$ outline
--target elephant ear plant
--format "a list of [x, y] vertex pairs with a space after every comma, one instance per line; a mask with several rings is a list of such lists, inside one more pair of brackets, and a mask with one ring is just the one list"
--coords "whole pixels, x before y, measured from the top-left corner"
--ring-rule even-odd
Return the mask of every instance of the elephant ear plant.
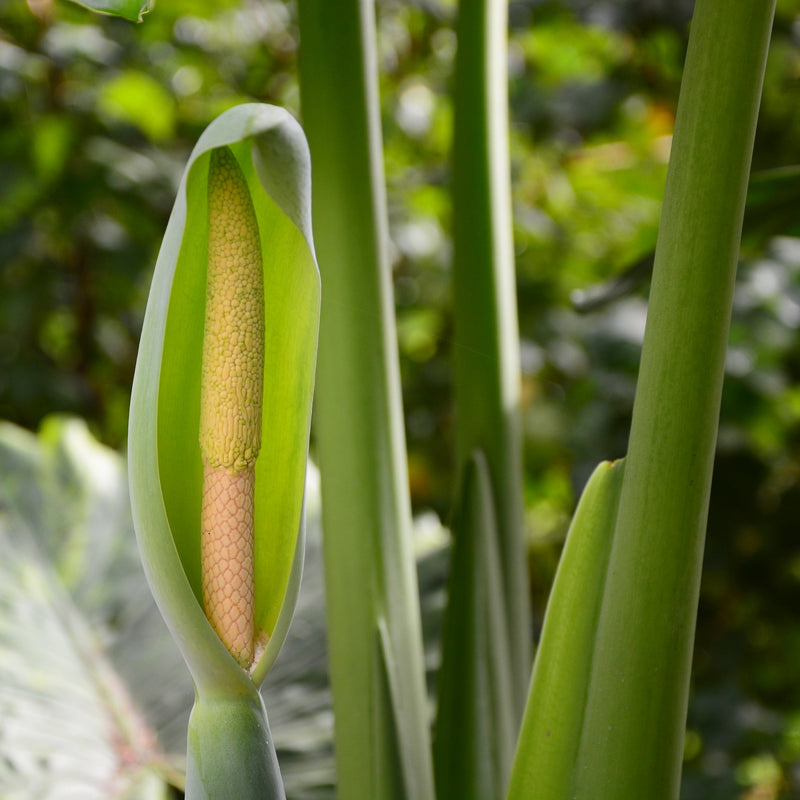
[[259, 688], [283, 643], [296, 601], [302, 569], [304, 534], [304, 488], [321, 292], [310, 227], [310, 166], [305, 137], [289, 113], [271, 106], [248, 104], [227, 111], [205, 130], [189, 159], [157, 261], [143, 328], [131, 402], [129, 445], [130, 489], [135, 526], [144, 565], [153, 594], [192, 675], [197, 695], [189, 723], [186, 789], [188, 798], [282, 798], [284, 794]]

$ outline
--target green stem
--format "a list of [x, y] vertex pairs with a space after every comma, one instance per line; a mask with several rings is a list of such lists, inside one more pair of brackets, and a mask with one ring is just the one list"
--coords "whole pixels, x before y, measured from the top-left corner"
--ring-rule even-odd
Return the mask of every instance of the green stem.
[[411, 519], [392, 290], [387, 252], [388, 239], [379, 114], [373, 3], [368, 0], [300, 0], [299, 13], [302, 44], [300, 64], [302, 111], [313, 160], [313, 217], [323, 290], [315, 417], [317, 452], [321, 468], [325, 569], [339, 795], [354, 800], [387, 800], [406, 797], [421, 800], [434, 796], [415, 563], [411, 539]]
[[516, 304], [509, 163], [506, 50], [507, 32], [507, 4], [490, 0], [462, 0], [459, 12], [454, 107], [453, 174], [454, 383], [457, 411], [457, 455], [461, 473], [477, 451], [483, 451], [487, 460], [493, 494], [511, 652], [512, 695], [518, 723], [524, 705], [530, 671], [530, 615], [524, 527], [520, 404], [519, 341]]
[[512, 685], [506, 615], [495, 522], [496, 517], [487, 464], [482, 453], [478, 451], [463, 472], [459, 503], [451, 521], [454, 536], [448, 584], [448, 604], [442, 627], [442, 661], [438, 676], [438, 703], [434, 737], [434, 761], [437, 797], [441, 800], [485, 800], [504, 797], [517, 735], [517, 720], [512, 707]]
[[251, 693], [241, 694], [230, 693], [210, 695], [198, 694], [190, 716], [188, 734], [186, 788], [186, 800], [285, 800], [285, 794], [264, 706], [260, 696], [255, 689]]
[[448, 586], [448, 606], [442, 628], [442, 654], [434, 745], [436, 788], [440, 800], [478, 800], [505, 795], [530, 670], [530, 622], [523, 513], [519, 357], [510, 197], [506, 54], [507, 4], [482, 0], [460, 0], [457, 29], [458, 41], [454, 97], [453, 189], [454, 289], [454, 383], [457, 411], [456, 433], [458, 480], [452, 530], [454, 540]]
[[656, 255], [650, 304], [619, 511], [599, 625], [574, 797], [659, 800], [678, 796], [695, 620], [723, 373], [746, 188], [775, 0], [697, 0], [684, 73]]

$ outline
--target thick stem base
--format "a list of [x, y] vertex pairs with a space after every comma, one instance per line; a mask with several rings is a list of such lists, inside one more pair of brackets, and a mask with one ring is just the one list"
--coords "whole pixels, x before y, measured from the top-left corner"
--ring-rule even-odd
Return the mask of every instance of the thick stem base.
[[186, 787], [186, 800], [285, 800], [285, 794], [264, 705], [259, 694], [254, 690], [252, 695], [238, 694], [224, 695], [211, 698], [197, 697], [189, 719], [188, 736]]

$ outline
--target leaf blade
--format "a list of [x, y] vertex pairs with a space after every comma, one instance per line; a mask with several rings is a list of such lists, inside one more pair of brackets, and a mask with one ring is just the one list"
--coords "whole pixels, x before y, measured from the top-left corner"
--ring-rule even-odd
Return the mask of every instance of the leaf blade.
[[122, 458], [93, 440], [83, 421], [53, 417], [46, 420], [38, 437], [6, 423], [0, 426], [0, 505], [0, 542], [4, 556], [0, 561], [0, 705], [2, 709], [0, 793], [22, 800], [53, 796], [67, 790], [86, 798], [109, 797], [109, 786], [120, 800], [141, 781], [146, 781], [152, 793], [165, 791], [165, 776], [178, 785], [186, 732], [175, 735], [175, 724], [184, 728], [194, 693], [179, 656], [147, 591], [133, 537]]
[[150, 11], [154, 4], [154, 0], [109, 0], [70, 0], [76, 4], [87, 9], [98, 13], [121, 17], [134, 22], [142, 22], [144, 15]]
[[604, 592], [624, 470], [622, 462], [603, 462], [596, 469], [585, 487], [569, 530], [549, 599], [509, 787], [508, 798], [525, 797], [531, 800], [565, 800], [571, 796], [583, 728], [586, 701], [593, 663], [598, 620]]
[[477, 800], [504, 795], [510, 769], [518, 718], [513, 701], [513, 668], [508, 644], [509, 628], [504, 608], [501, 559], [496, 532], [495, 508], [487, 461], [482, 451], [476, 451], [466, 464], [459, 492], [459, 506], [453, 521], [453, 545], [450, 576], [448, 582], [448, 605], [442, 632], [442, 664], [439, 676], [439, 695], [434, 741], [434, 761], [437, 796], [440, 800]]

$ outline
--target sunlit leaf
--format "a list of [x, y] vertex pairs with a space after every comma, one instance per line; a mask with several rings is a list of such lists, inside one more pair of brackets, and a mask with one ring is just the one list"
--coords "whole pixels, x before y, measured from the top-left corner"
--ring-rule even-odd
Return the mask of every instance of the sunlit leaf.
[[99, 91], [98, 106], [101, 113], [112, 120], [117, 120], [137, 127], [151, 139], [157, 141], [169, 138], [173, 132], [175, 121], [175, 104], [173, 98], [160, 83], [145, 73], [132, 70], [127, 70], [103, 85]]
[[117, 16], [136, 22], [141, 22], [144, 15], [150, 11], [154, 4], [154, 0], [119, 0], [70, 0], [83, 7], [99, 13]]

